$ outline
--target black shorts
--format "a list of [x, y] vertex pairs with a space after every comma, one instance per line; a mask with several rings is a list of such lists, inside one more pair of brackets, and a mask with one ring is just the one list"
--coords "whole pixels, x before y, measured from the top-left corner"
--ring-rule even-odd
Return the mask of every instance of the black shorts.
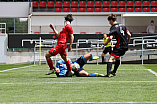
[[111, 47], [110, 45], [110, 47], [106, 47], [103, 52], [105, 54], [107, 54], [109, 52], [110, 55], [112, 50]]
[[112, 50], [111, 55], [115, 57], [119, 57], [124, 55], [128, 49], [129, 48], [118, 48], [114, 47], [113, 52]]

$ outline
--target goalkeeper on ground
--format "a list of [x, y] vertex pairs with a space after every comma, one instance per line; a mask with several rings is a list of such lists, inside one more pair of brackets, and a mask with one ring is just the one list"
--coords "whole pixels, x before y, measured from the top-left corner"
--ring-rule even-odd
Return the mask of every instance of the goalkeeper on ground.
[[[87, 63], [88, 59], [89, 61], [96, 60], [100, 57], [95, 56], [94, 58], [91, 53], [89, 53], [87, 54], [82, 56], [75, 61], [73, 63], [69, 57], [68, 60], [72, 63], [72, 68], [74, 72], [74, 76], [75, 75], [78, 77], [100, 77], [105, 75], [102, 74], [94, 73], [94, 74], [86, 72], [83, 68], [83, 66]], [[51, 73], [46, 73], [46, 75], [49, 75], [54, 73], [58, 76], [56, 77], [69, 77], [69, 73], [65, 63], [64, 60], [59, 60], [57, 63], [55, 68], [53, 72]], [[79, 68], [76, 69], [76, 67], [73, 67], [74, 64], [79, 64]]]

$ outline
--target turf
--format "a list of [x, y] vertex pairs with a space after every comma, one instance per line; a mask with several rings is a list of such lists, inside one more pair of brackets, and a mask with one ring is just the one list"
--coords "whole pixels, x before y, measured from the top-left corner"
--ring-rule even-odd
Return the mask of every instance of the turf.
[[[25, 103], [54, 103], [60, 102], [61, 103], [74, 103], [78, 102], [91, 103], [113, 103], [117, 102], [122, 103], [128, 102], [139, 103], [157, 103], [157, 78], [155, 75], [144, 69], [148, 69], [153, 68], [153, 65], [121, 65], [118, 70], [117, 76], [109, 78], [101, 77], [75, 77], [57, 78], [54, 74], [48, 76], [44, 75], [48, 70], [48, 65], [41, 65], [39, 66], [34, 66], [26, 68], [7, 71], [5, 72], [0, 72], [0, 103], [16, 103], [20, 104]], [[91, 72], [92, 73], [96, 72], [106, 74], [106, 65], [97, 65], [89, 64], [84, 66], [87, 72]]]

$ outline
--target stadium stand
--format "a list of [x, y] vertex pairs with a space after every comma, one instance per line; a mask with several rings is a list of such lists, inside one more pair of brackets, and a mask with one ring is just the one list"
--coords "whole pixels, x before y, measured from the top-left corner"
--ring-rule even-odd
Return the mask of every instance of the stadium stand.
[[92, 1], [87, 1], [87, 7], [94, 7], [94, 2]]
[[109, 8], [103, 8], [103, 12], [109, 12]]
[[55, 12], [62, 12], [62, 9], [60, 8], [55, 8]]
[[79, 7], [86, 7], [86, 2], [84, 1], [80, 1], [79, 3]]
[[85, 12], [85, 8], [79, 8], [79, 12]]
[[150, 12], [150, 8], [149, 8], [145, 7], [147, 8], [143, 8], [143, 12]]
[[[37, 12], [45, 12], [49, 11], [54, 12], [63, 12], [67, 11], [72, 12], [156, 12], [157, 4], [157, 0], [51, 0], [34, 0], [32, 1], [33, 7], [37, 9], [36, 11], [33, 8], [34, 12], [38, 11]], [[0, 0], [0, 2], [27, 2], [30, 0], [2, 0], [2, 1]], [[40, 9], [41, 8], [47, 8], [44, 10]], [[91, 7], [92, 8], [94, 9], [92, 11]], [[60, 8], [62, 9], [57, 9]], [[66, 8], [68, 9], [63, 9]], [[88, 9], [89, 7], [90, 9]], [[45, 11], [46, 10], [48, 11]]]
[[55, 7], [62, 7], [62, 1], [56, 1]]
[[54, 7], [54, 1], [48, 1], [47, 6], [47, 7], [51, 7], [50, 8]]
[[142, 12], [142, 9], [140, 8], [135, 8], [135, 12]]
[[111, 12], [117, 12], [117, 8], [111, 8]]
[[95, 8], [95, 12], [101, 12], [101, 8]]
[[86, 34], [86, 32], [80, 32], [80, 34]]
[[71, 12], [78, 12], [78, 9], [76, 8], [71, 8]]
[[34, 34], [40, 34], [40, 32], [34, 32]]
[[103, 7], [109, 7], [110, 4], [109, 1], [103, 1]]
[[71, 7], [78, 7], [78, 1], [72, 1], [71, 3]]
[[46, 7], [46, 1], [40, 1], [40, 7]]
[[125, 8], [119, 8], [119, 12], [126, 12]]
[[149, 1], [143, 1], [143, 5], [145, 8], [145, 6], [149, 7], [150, 3]]
[[93, 8], [87, 8], [87, 12], [93, 12]]
[[101, 7], [102, 5], [101, 1], [95, 1], [95, 7]]
[[63, 6], [64, 7], [70, 7], [70, 1], [64, 1]]
[[63, 8], [63, 12], [70, 12], [70, 8]]

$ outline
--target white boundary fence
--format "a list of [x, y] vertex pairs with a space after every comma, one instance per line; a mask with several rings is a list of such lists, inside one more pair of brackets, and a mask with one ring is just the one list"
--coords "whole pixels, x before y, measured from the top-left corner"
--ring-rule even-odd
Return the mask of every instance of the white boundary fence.
[[[132, 50], [127, 51], [125, 55], [121, 57], [136, 56], [140, 56], [141, 54], [141, 64], [143, 65], [144, 60], [143, 57], [145, 55], [157, 55], [157, 39], [157, 35], [153, 36], [149, 36], [139, 37], [135, 37], [131, 38], [132, 43], [128, 45], [134, 47], [138, 46], [138, 49], [135, 49], [131, 51]], [[79, 40], [75, 43], [72, 44], [77, 46], [75, 47], [77, 48], [73, 48], [72, 51], [75, 52], [76, 56], [73, 56], [67, 53], [69, 58], [74, 58], [72, 59], [77, 58], [75, 59], [79, 58], [78, 53], [79, 51], [84, 50], [96, 50], [93, 52], [97, 52], [93, 55], [96, 55], [100, 57], [102, 56], [100, 55], [99, 54], [99, 49], [101, 49], [104, 42], [102, 41], [104, 40], [90, 39], [81, 39]], [[46, 53], [47, 51], [46, 52], [41, 49], [41, 53], [36, 50], [40, 47], [39, 46], [40, 41], [38, 42], [36, 42], [36, 44], [34, 48], [34, 64], [36, 64], [36, 61], [43, 60], [41, 59], [36, 59], [36, 55], [39, 55], [40, 57], [39, 52], [40, 54], [42, 53]], [[42, 41], [42, 38], [41, 41], [41, 48], [46, 47], [46, 48], [50, 47], [54, 47], [57, 43], [56, 44], [57, 40], [56, 42], [46, 41]], [[82, 44], [91, 44], [89, 48], [78, 48], [80, 47], [78, 46]], [[55, 65], [57, 60], [56, 56], [52, 58], [54, 59], [52, 60], [55, 60]], [[107, 55], [103, 57], [107, 58], [110, 57], [108, 56], [110, 55]], [[113, 43], [117, 43], [116, 42], [113, 38]], [[152, 38], [156, 38], [156, 39], [152, 39]], [[97, 63], [98, 65], [98, 61], [97, 59]], [[143, 47], [146, 46], [147, 48]], [[67, 46], [69, 44], [68, 42]], [[44, 61], [46, 61], [45, 58]], [[148, 48], [150, 49], [147, 49]]]

